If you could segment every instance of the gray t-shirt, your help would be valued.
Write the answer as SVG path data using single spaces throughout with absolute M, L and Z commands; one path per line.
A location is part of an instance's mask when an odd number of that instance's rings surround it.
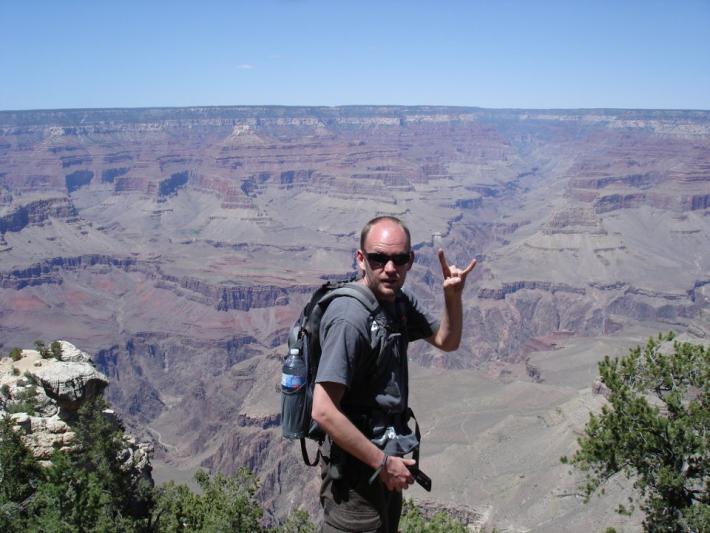
M 387 413 L 403 413 L 407 407 L 408 393 L 407 346 L 408 342 L 431 336 L 438 328 L 438 323 L 422 310 L 413 295 L 402 289 L 394 303 L 380 302 L 381 308 L 374 321 L 369 320 L 369 312 L 359 301 L 350 297 L 337 297 L 330 303 L 321 321 L 320 332 L 322 351 L 316 382 L 333 382 L 345 385 L 347 389 L 340 404 L 346 414 L 361 408 L 376 408 Z M 379 342 L 387 342 L 391 344 L 384 352 L 384 356 L 378 358 L 380 351 Z M 378 328 L 384 328 L 386 333 L 378 332 Z

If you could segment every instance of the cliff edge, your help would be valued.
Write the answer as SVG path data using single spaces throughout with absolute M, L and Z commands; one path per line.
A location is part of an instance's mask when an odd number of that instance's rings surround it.
M 10 416 L 15 431 L 19 433 L 23 442 L 43 466 L 49 466 L 54 451 L 77 452 L 76 437 L 73 427 L 81 407 L 96 397 L 101 396 L 109 381 L 105 375 L 96 369 L 90 356 L 67 341 L 54 341 L 51 350 L 38 341 L 36 349 L 13 349 L 9 355 L 0 359 L 0 418 Z M 152 444 L 139 442 L 133 436 L 126 434 L 124 438 L 125 446 L 119 458 L 125 467 L 134 469 L 136 475 L 152 481 L 150 459 L 153 449 Z M 116 425 L 121 425 L 121 422 L 112 410 L 106 408 L 102 413 Z

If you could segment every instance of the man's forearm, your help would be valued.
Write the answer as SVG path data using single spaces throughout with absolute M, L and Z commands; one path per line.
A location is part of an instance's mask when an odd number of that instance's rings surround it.
M 384 457 L 384 453 L 378 448 L 357 429 L 348 418 L 339 411 L 327 420 L 324 425 L 319 422 L 321 427 L 333 440 L 342 450 L 363 462 L 373 468 L 377 468 L 381 463 Z
M 431 343 L 438 348 L 447 351 L 452 351 L 458 349 L 462 335 L 462 322 L 463 314 L 461 294 L 445 294 L 445 303 L 440 322 L 440 326 Z
M 315 386 L 312 418 L 318 423 L 322 430 L 328 434 L 339 447 L 349 454 L 373 468 L 377 468 L 383 460 L 384 453 L 378 448 L 363 434 L 352 423 L 337 407 L 321 385 Z
M 433 336 L 426 340 L 443 351 L 452 351 L 458 348 L 461 340 L 463 315 L 462 302 L 462 294 L 464 289 L 466 278 L 476 265 L 476 259 L 472 259 L 466 268 L 462 270 L 453 265 L 449 265 L 445 258 L 443 250 L 439 249 L 438 254 L 444 280 L 442 285 L 444 294 L 445 306 L 439 329 Z

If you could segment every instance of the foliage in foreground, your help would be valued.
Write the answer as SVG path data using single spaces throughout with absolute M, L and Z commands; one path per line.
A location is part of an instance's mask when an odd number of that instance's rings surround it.
M 264 512 L 256 497 L 257 483 L 255 477 L 244 469 L 230 476 L 218 474 L 212 477 L 204 472 L 198 472 L 195 477 L 202 491 L 196 495 L 185 485 L 169 483 L 157 489 L 120 458 L 125 447 L 123 427 L 114 419 L 105 416 L 103 411 L 108 405 L 100 398 L 80 408 L 78 421 L 74 427 L 79 453 L 55 452 L 50 468 L 42 469 L 13 429 L 10 417 L 0 418 L 0 532 L 47 531 L 65 533 L 96 531 L 104 533 L 143 532 L 228 532 L 315 533 L 315 527 L 303 511 L 294 511 L 282 526 L 268 529 L 261 524 Z
M 638 503 L 645 516 L 644 528 L 649 531 L 710 531 L 710 349 L 698 344 L 674 342 L 672 354 L 663 353 L 662 346 L 674 338 L 673 333 L 655 339 L 651 338 L 644 347 L 632 348 L 627 356 L 612 359 L 607 356 L 599 365 L 601 380 L 609 390 L 608 402 L 599 415 L 592 414 L 579 441 L 580 448 L 570 460 L 562 458 L 585 473 L 586 480 L 583 491 L 587 499 L 611 477 L 621 472 L 633 481 L 639 497 L 630 504 Z M 620 504 L 618 512 L 626 513 L 631 511 Z
M 0 475 L 16 476 L 26 469 L 36 474 L 31 485 L 31 494 L 23 499 L 4 494 L 0 495 L 0 506 L 9 505 L 17 510 L 5 531 L 42 531 L 65 532 L 85 531 L 126 532 L 145 530 L 149 523 L 152 504 L 152 486 L 119 459 L 124 446 L 123 427 L 102 414 L 107 404 L 99 398 L 81 407 L 75 428 L 76 444 L 83 452 L 74 454 L 58 451 L 53 455 L 51 467 L 40 470 L 34 460 L 10 427 L 9 418 L 3 421 L 1 448 L 11 447 L 16 455 L 24 459 L 24 466 L 14 461 L 0 463 Z
M 425 518 L 420 508 L 410 499 L 405 499 L 403 503 L 402 516 L 399 526 L 400 533 L 468 533 L 467 526 L 455 518 L 443 512 L 437 512 L 429 519 Z
M 257 485 L 255 478 L 245 470 L 241 470 L 232 476 L 224 476 L 220 473 L 211 478 L 205 471 L 196 472 L 195 478 L 202 490 L 201 494 L 195 494 L 184 485 L 180 485 L 170 482 L 160 488 L 157 508 L 159 530 L 170 533 L 177 532 L 245 531 L 259 531 L 263 511 L 257 502 L 255 496 Z
M 202 471 L 194 476 L 202 491 L 195 493 L 187 485 L 170 482 L 156 489 L 120 459 L 125 444 L 123 427 L 114 419 L 105 416 L 103 412 L 107 405 L 103 399 L 99 398 L 81 408 L 75 427 L 76 441 L 80 453 L 55 453 L 50 468 L 42 469 L 13 430 L 10 417 L 0 418 L 0 531 L 8 533 L 42 531 L 69 533 L 95 531 L 104 533 L 157 532 L 173 533 L 186 532 L 315 533 L 316 527 L 303 510 L 297 510 L 290 514 L 283 524 L 269 528 L 264 525 L 264 511 L 256 496 L 258 486 L 256 478 L 244 468 L 229 476 L 218 474 L 211 476 Z M 406 501 L 400 529 L 404 533 L 462 533 L 468 530 L 463 524 L 445 513 L 437 513 L 428 521 L 412 501 Z
M 12 424 L 9 417 L 0 419 L 0 531 L 14 531 L 14 525 L 23 514 L 23 506 L 27 500 L 34 492 L 42 477 L 41 469 L 32 455 L 23 444 L 19 436 L 12 429 Z
M 305 512 L 298 510 L 291 514 L 283 525 L 268 529 L 262 525 L 263 511 L 256 497 L 258 485 L 254 476 L 247 469 L 241 469 L 229 476 L 218 474 L 211 477 L 204 471 L 197 472 L 195 478 L 201 489 L 200 495 L 193 492 L 185 485 L 169 482 L 157 489 L 157 503 L 154 511 L 156 531 L 168 533 L 189 532 L 226 532 L 315 533 L 315 527 Z

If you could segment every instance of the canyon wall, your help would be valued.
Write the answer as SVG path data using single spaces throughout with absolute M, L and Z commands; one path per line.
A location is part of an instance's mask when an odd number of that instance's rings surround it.
M 228 471 L 244 463 L 256 470 L 263 480 L 262 496 L 275 514 L 300 504 L 315 509 L 316 473 L 299 466 L 298 450 L 279 439 L 277 377 L 287 331 L 312 290 L 326 280 L 352 276 L 360 226 L 375 214 L 401 216 L 411 227 L 416 260 L 407 284 L 435 314 L 442 305 L 436 247 L 443 246 L 450 261 L 463 266 L 474 256 L 480 261 L 466 288 L 463 344 L 458 351 L 445 354 L 415 343 L 410 353 L 417 364 L 434 369 L 477 369 L 502 381 L 518 375 L 532 383 L 545 383 L 546 374 L 529 361 L 530 353 L 558 349 L 573 339 L 616 338 L 639 328 L 673 330 L 707 337 L 710 257 L 710 112 L 622 110 L 491 110 L 467 108 L 381 106 L 341 108 L 248 107 L 0 112 L 0 342 L 5 350 L 43 338 L 65 338 L 91 352 L 111 383 L 107 394 L 128 422 L 156 441 L 157 457 L 177 468 L 203 466 Z

